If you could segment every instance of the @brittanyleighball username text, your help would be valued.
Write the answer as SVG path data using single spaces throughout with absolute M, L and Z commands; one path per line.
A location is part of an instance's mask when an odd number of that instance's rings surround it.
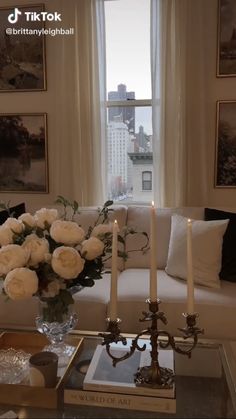
M 39 29 L 21 28 L 14 28 L 10 27 L 5 30 L 5 31 L 7 35 L 33 35 L 40 36 L 47 35 L 51 36 L 62 35 L 74 35 L 74 28 L 50 28 L 46 29 L 44 28 Z

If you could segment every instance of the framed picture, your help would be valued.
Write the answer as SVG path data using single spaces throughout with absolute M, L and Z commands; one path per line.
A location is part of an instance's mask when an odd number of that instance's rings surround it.
M 236 0 L 218 0 L 218 35 L 217 68 L 217 77 L 231 77 L 236 76 L 236 13 Z
M 224 188 L 236 188 L 236 101 L 217 101 L 217 113 L 216 136 L 216 146 L 215 169 L 215 187 Z
M 30 114 L 0 114 L 0 192 L 48 193 L 48 166 L 47 143 L 47 127 L 46 114 L 38 113 Z
M 32 21 L 27 17 L 32 15 L 28 13 L 39 13 L 44 11 L 44 4 L 24 6 L 0 7 L 0 92 L 33 91 L 37 91 L 46 90 L 46 73 L 45 50 L 45 36 L 35 34 L 35 30 L 39 30 L 44 28 L 44 21 Z M 15 8 L 16 7 L 21 14 L 17 15 L 17 23 L 9 23 L 8 18 L 11 14 L 14 18 Z

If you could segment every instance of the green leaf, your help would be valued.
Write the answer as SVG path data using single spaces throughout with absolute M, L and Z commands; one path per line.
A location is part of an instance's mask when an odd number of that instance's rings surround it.
M 107 232 L 103 234 L 104 237 L 108 239 L 112 237 L 112 232 Z
M 59 204 L 62 204 L 64 206 L 71 206 L 71 204 L 67 199 L 60 195 L 58 195 L 56 200 L 55 202 Z
M 63 197 L 60 195 L 58 195 L 55 201 L 55 203 L 62 204 L 64 204 L 64 197 Z
M 108 207 L 112 205 L 113 205 L 113 201 L 111 200 L 109 200 L 104 203 L 104 207 Z
M 119 242 L 125 245 L 125 241 L 123 237 L 119 235 L 118 234 L 117 238 Z
M 118 250 L 118 257 L 124 258 L 123 259 L 125 262 L 128 258 L 128 256 L 126 252 Z
M 78 202 L 74 200 L 73 205 L 74 212 L 77 212 L 79 207 L 79 206 Z

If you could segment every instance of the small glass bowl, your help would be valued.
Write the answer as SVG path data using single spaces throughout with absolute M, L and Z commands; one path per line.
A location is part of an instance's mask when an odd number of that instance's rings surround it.
M 31 354 L 27 353 L 22 350 L 17 350 L 13 348 L 7 349 L 0 349 L 0 384 L 16 384 L 21 382 L 25 377 L 28 371 L 28 362 Z

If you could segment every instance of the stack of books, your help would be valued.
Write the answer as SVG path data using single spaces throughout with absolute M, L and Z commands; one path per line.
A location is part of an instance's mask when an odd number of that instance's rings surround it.
M 109 407 L 137 410 L 176 413 L 176 407 L 175 386 L 174 382 L 170 388 L 158 388 L 136 385 L 134 381 L 135 374 L 139 367 L 151 364 L 150 349 L 150 345 L 149 341 L 142 342 L 147 344 L 147 349 L 142 352 L 136 350 L 132 356 L 113 367 L 111 358 L 107 354 L 105 346 L 99 345 L 97 346 L 92 359 L 88 367 L 81 389 L 65 390 L 65 402 L 83 405 Z M 174 356 L 172 350 L 159 350 L 159 362 L 162 367 L 169 368 L 174 371 Z M 129 349 L 130 341 L 126 347 L 120 343 L 111 345 L 111 352 L 116 357 L 122 357 Z

